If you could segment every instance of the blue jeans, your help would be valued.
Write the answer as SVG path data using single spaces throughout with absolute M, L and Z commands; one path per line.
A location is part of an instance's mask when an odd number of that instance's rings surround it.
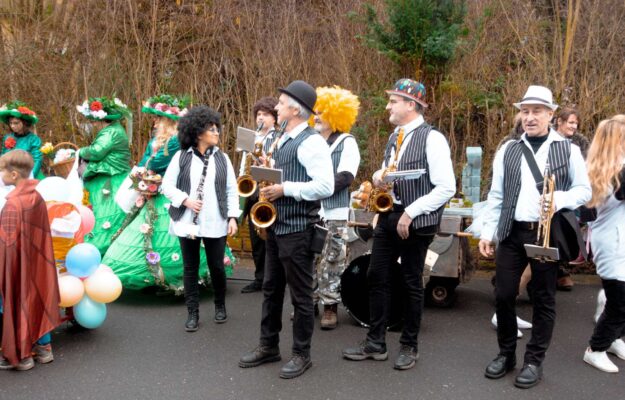
M 47 345 L 51 343 L 51 333 L 47 333 L 41 337 L 36 343 L 37 345 L 41 345 L 42 346 Z M 3 313 L 3 306 L 2 297 L 0 297 L 0 315 L 4 314 Z M 0 327 L 3 327 L 2 326 L 2 317 L 0 317 Z M 0 338 L 2 334 L 2 329 L 0 328 Z

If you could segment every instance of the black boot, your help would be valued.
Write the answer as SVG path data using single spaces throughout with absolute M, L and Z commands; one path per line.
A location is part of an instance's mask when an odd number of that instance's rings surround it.
M 198 330 L 199 324 L 199 310 L 190 310 L 188 316 L 188 318 L 185 324 L 185 331 L 190 332 L 194 332 Z
M 221 304 L 223 305 L 215 305 L 215 312 L 214 321 L 219 324 L 224 323 L 227 321 L 227 316 L 225 304 Z

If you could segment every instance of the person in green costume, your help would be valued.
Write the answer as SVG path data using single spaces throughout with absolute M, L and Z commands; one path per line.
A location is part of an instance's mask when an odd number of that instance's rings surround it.
M 121 225 L 125 217 L 125 213 L 114 201 L 115 194 L 130 169 L 130 161 L 129 140 L 121 120 L 125 118 L 131 118 L 131 114 L 126 105 L 116 98 L 101 97 L 91 98 L 75 108 L 90 121 L 97 133 L 93 142 L 89 146 L 81 148 L 78 153 L 80 160 L 79 173 L 82 177 L 95 218 L 95 225 L 91 234 L 85 237 L 85 242 L 93 244 L 99 250 L 101 254 L 105 254 L 111 242 L 111 238 Z
M 165 196 L 156 192 L 154 195 L 142 194 L 140 190 L 131 188 L 156 179 L 164 174 L 173 156 L 180 148 L 177 133 L 177 120 L 187 113 L 188 97 L 177 97 L 164 94 L 150 98 L 143 104 L 142 112 L 154 115 L 152 137 L 138 166 L 131 173 L 117 193 L 116 200 L 122 209 L 127 212 L 124 222 L 113 238 L 113 242 L 101 262 L 109 266 L 121 280 L 126 289 L 142 289 L 147 287 L 156 286 L 163 290 L 159 293 L 170 291 L 178 295 L 183 294 L 183 262 L 178 238 L 169 234 L 169 219 L 168 210 L 170 202 Z M 208 285 L 209 278 L 205 254 L 201 253 L 199 280 Z M 226 268 L 226 274 L 231 276 L 234 257 L 227 246 L 226 255 L 229 264 Z
M 10 132 L 3 136 L 1 146 L 1 155 L 5 154 L 15 149 L 19 149 L 27 151 L 33 157 L 34 165 L 32 172 L 34 178 L 43 180 L 44 176 L 41 170 L 43 156 L 40 150 L 41 144 L 40 138 L 32 131 L 33 127 L 38 121 L 37 115 L 23 102 L 17 100 L 0 107 L 0 120 L 9 126 Z

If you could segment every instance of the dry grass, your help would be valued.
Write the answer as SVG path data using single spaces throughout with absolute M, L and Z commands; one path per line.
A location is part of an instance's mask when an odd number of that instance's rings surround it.
M 356 129 L 363 154 L 362 178 L 378 167 L 389 127 L 384 113 L 384 90 L 410 68 L 393 64 L 354 38 L 364 28 L 346 17 L 350 10 L 359 10 L 362 0 L 293 0 L 275 1 L 247 0 L 198 1 L 184 0 L 3 0 L 0 4 L 0 65 L 7 83 L 0 86 L 0 101 L 19 98 L 29 102 L 40 115 L 38 134 L 47 141 L 70 140 L 82 145 L 89 141 L 79 132 L 74 106 L 86 97 L 115 93 L 136 111 L 145 98 L 160 92 L 191 94 L 196 103 L 208 104 L 222 112 L 225 125 L 223 147 L 232 153 L 236 125 L 253 126 L 251 107 L 256 98 L 272 94 L 293 79 L 304 79 L 317 86 L 338 84 L 360 95 L 363 108 Z M 493 149 L 508 130 L 514 110 L 510 104 L 519 99 L 529 84 L 542 84 L 552 87 L 561 103 L 575 103 L 582 113 L 582 130 L 590 134 L 600 119 L 625 109 L 622 86 L 625 70 L 625 44 L 622 40 L 625 5 L 622 0 L 468 0 L 467 30 L 456 59 L 444 76 L 415 76 L 427 84 L 430 107 L 427 118 L 448 135 L 459 173 L 467 144 L 484 146 L 485 174 L 489 173 Z M 147 117 L 137 112 L 134 121 L 133 156 L 138 159 L 148 139 Z M 381 10 L 384 0 L 370 1 Z

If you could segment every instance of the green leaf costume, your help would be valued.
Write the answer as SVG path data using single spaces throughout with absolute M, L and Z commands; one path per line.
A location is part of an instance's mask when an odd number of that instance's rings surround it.
M 111 238 L 121 225 L 125 217 L 125 213 L 114 201 L 115 194 L 130 169 L 130 157 L 129 144 L 124 127 L 119 121 L 115 121 L 98 132 L 95 139 L 91 145 L 80 149 L 79 156 L 89 162 L 83 174 L 84 186 L 89 193 L 89 200 L 92 206 L 95 217 L 95 226 L 91 234 L 85 237 L 85 241 L 97 247 L 101 254 L 105 254 L 110 244 Z

